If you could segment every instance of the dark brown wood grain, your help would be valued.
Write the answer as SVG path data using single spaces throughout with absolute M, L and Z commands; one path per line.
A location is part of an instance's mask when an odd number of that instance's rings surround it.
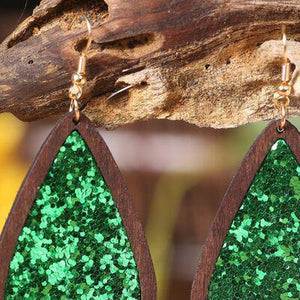
M 212 273 L 217 259 L 227 233 L 230 227 L 231 223 L 239 209 L 247 192 L 251 185 L 256 174 L 263 162 L 272 145 L 280 138 L 285 140 L 293 151 L 298 162 L 300 162 L 300 136 L 298 131 L 291 123 L 287 122 L 285 131 L 279 134 L 277 130 L 278 122 L 273 120 L 268 126 L 259 136 L 249 150 L 244 159 L 239 170 L 233 179 L 223 199 L 212 226 L 209 232 L 201 254 L 198 269 L 194 278 L 191 297 L 192 300 L 205 300 L 207 296 L 209 286 Z
M 104 141 L 91 121 L 82 114 L 78 124 L 73 123 L 73 113 L 68 113 L 61 119 L 46 140 L 25 179 L 16 198 L 0 238 L 0 299 L 4 298 L 5 281 L 8 273 L 9 265 L 14 253 L 17 241 L 32 205 L 48 171 L 60 148 L 72 130 L 76 130 L 79 132 L 89 147 L 98 165 L 115 201 L 126 229 L 129 240 L 132 248 L 139 273 L 139 278 L 141 289 L 142 299 L 149 300 L 156 299 L 156 280 L 152 262 L 147 244 L 141 223 L 135 211 L 133 203 L 130 197 L 126 186 L 117 165 Z
M 23 22 L 0 46 L 0 112 L 10 112 L 26 122 L 60 114 L 69 105 L 64 99 L 68 92 L 72 74 L 76 69 L 80 49 L 86 36 L 86 30 L 82 20 L 69 29 L 72 19 L 85 13 L 93 25 L 93 43 L 88 55 L 87 73 L 88 81 L 82 98 L 79 102 L 81 108 L 85 108 L 85 114 L 98 125 L 112 128 L 138 120 L 167 118 L 186 121 L 204 127 L 224 128 L 275 117 L 277 110 L 269 105 L 280 79 L 282 47 L 281 40 L 281 25 L 286 23 L 288 38 L 287 48 L 289 60 L 300 70 L 300 0 L 266 0 L 262 1 L 244 0 L 99 0 L 43 0 L 30 17 Z M 111 92 L 133 83 L 133 88 L 111 101 L 105 101 Z M 300 116 L 300 101 L 291 101 L 290 115 Z M 294 84 L 295 100 L 300 100 L 300 83 Z

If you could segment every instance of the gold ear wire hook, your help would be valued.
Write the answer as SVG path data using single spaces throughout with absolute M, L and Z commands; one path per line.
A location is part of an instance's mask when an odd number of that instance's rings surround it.
M 84 53 L 86 56 L 86 52 L 90 49 L 92 41 L 92 30 L 91 25 L 89 21 L 85 15 L 84 17 L 86 22 L 86 26 L 88 33 L 87 43 L 85 49 L 81 52 Z
M 86 19 L 85 20 L 88 34 L 87 41 L 85 48 L 81 51 L 78 64 L 77 72 L 72 75 L 72 81 L 73 85 L 70 87 L 69 92 L 69 97 L 71 101 L 69 111 L 74 111 L 75 113 L 75 117 L 76 121 L 79 121 L 80 115 L 78 101 L 82 95 L 83 86 L 85 85 L 87 80 L 86 77 L 86 73 L 87 51 L 89 50 L 92 42 L 92 30 L 91 25 L 89 21 L 86 16 L 82 16 Z M 79 17 L 75 17 L 71 23 L 69 27 L 69 31 L 70 30 Z
M 277 91 L 274 95 L 274 101 L 276 106 L 277 106 L 281 113 L 281 119 L 279 125 L 278 131 L 283 132 L 286 121 L 287 111 L 287 106 L 289 105 L 290 101 L 289 96 L 291 93 L 292 88 L 290 84 L 291 66 L 290 61 L 287 56 L 287 46 L 286 27 L 284 24 L 282 27 L 282 34 L 283 52 L 282 63 L 281 82 L 279 86 L 278 87 Z
M 81 54 L 85 54 L 86 56 L 86 53 L 89 49 L 91 45 L 92 41 L 92 29 L 91 24 L 88 19 L 85 15 L 82 15 L 85 20 L 85 22 L 88 34 L 87 37 L 87 43 L 85 48 L 81 52 Z M 72 27 L 73 27 L 75 23 L 78 19 L 80 17 L 76 16 L 72 21 L 68 28 L 69 31 Z
M 281 79 L 283 83 L 288 83 L 290 80 L 290 62 L 287 56 L 287 42 L 286 31 L 286 27 L 284 24 L 282 27 L 282 37 L 283 49 L 282 68 L 282 75 Z

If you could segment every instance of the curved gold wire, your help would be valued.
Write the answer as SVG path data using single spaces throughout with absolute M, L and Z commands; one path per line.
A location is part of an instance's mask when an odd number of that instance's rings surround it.
M 290 62 L 287 56 L 287 40 L 286 31 L 286 27 L 284 24 L 282 27 L 282 41 L 283 47 L 282 66 L 282 76 L 281 78 L 282 82 L 287 83 L 290 79 Z
M 85 20 L 85 22 L 87 30 L 87 40 L 86 47 L 81 51 L 81 55 L 82 54 L 86 55 L 87 51 L 90 49 L 92 41 L 92 29 L 91 24 L 87 17 L 85 15 L 81 15 Z M 78 20 L 79 16 L 75 16 L 73 20 L 69 26 L 68 30 L 70 30 L 74 25 L 77 20 Z

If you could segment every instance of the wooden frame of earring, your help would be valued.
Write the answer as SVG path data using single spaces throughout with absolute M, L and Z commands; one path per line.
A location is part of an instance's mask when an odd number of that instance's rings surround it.
M 252 183 L 257 172 L 261 166 L 272 145 L 279 139 L 284 139 L 292 150 L 299 164 L 300 162 L 300 136 L 298 131 L 292 124 L 287 121 L 283 132 L 279 133 L 277 129 L 278 121 L 272 121 L 267 127 L 258 137 L 247 153 L 236 175 L 233 179 L 222 201 L 206 240 L 201 253 L 198 269 L 194 278 L 191 297 L 192 300 L 206 300 L 212 273 L 220 251 L 232 221 L 239 209 Z
M 129 195 L 128 190 L 117 166 L 106 144 L 91 121 L 81 113 L 79 122 L 73 122 L 74 112 L 70 112 L 65 115 L 57 124 L 46 140 L 30 169 L 19 191 L 0 237 L 0 299 L 4 299 L 4 295 L 5 283 L 9 268 L 10 262 L 13 256 L 18 239 L 32 205 L 48 171 L 60 148 L 65 141 L 68 135 L 74 130 L 78 131 L 89 147 L 108 186 L 119 211 L 129 239 L 139 273 L 139 279 L 142 299 L 156 299 L 156 282 L 154 270 L 150 254 L 141 223 L 135 211 L 133 203 Z

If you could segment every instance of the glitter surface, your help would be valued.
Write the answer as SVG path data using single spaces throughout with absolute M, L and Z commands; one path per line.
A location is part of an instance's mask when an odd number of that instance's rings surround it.
M 299 299 L 300 293 L 299 270 L 300 270 L 299 257 L 300 242 L 299 237 L 299 225 L 300 211 L 299 207 L 300 193 L 300 167 L 291 150 L 284 140 L 279 139 L 272 147 L 256 176 L 247 194 L 241 207 L 233 221 L 225 239 L 212 276 L 207 299 L 214 300 L 227 299 L 277 299 L 281 300 L 290 299 Z
M 47 175 L 30 212 L 18 241 L 14 256 L 10 264 L 10 269 L 6 282 L 5 299 L 97 299 L 101 300 L 112 299 L 140 299 L 140 287 L 137 268 L 128 238 L 120 216 L 112 196 L 88 147 L 77 131 L 73 131 L 68 137 L 60 150 Z

